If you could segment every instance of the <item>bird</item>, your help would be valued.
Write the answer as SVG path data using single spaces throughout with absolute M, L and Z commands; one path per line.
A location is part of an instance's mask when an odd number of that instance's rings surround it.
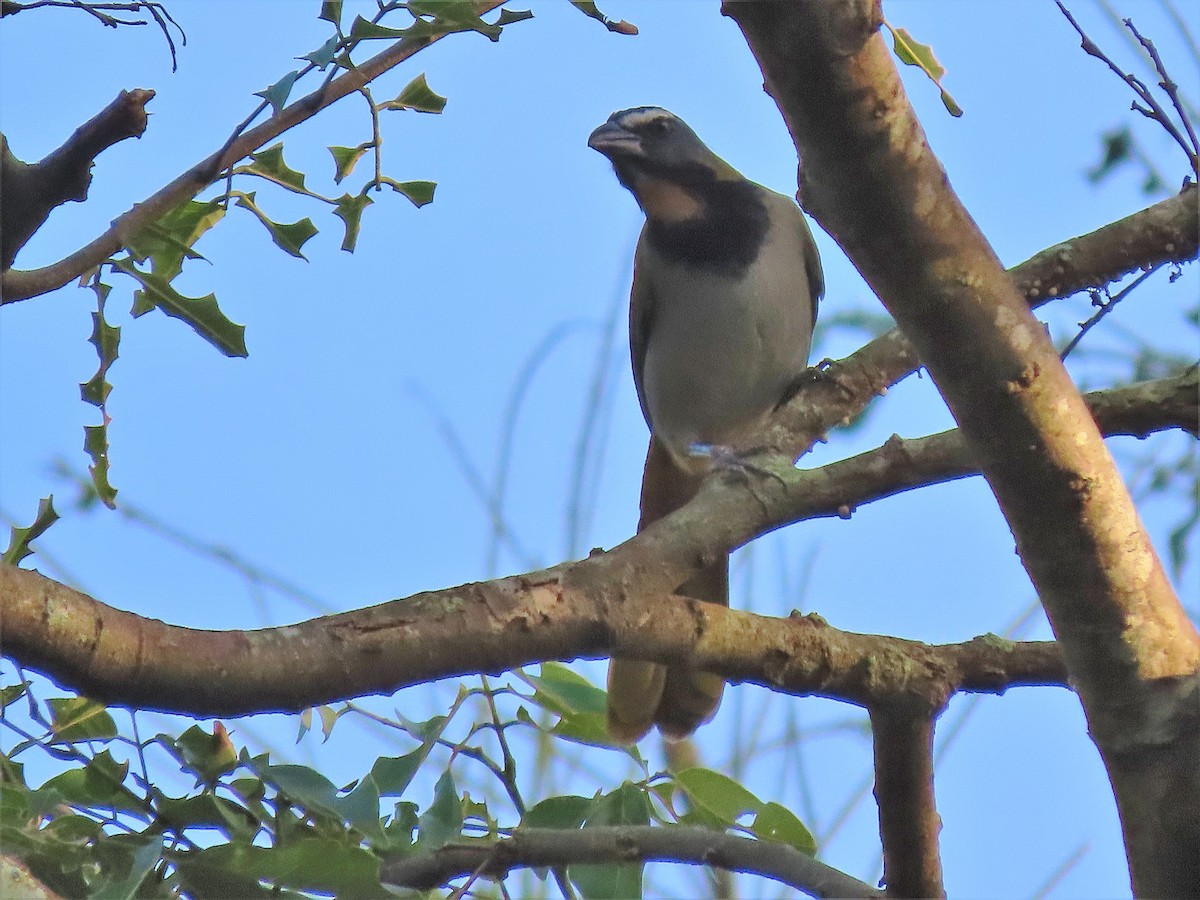
M 795 200 L 751 181 L 710 150 L 681 118 L 660 107 L 644 106 L 617 111 L 591 133 L 587 145 L 609 159 L 620 184 L 631 192 L 646 217 L 635 251 L 629 317 L 629 334 L 634 386 L 651 435 L 641 485 L 639 531 L 688 503 L 722 455 L 716 452 L 752 431 L 784 398 L 807 365 L 818 302 L 825 289 L 822 266 L 811 231 Z M 715 715 L 725 685 L 722 677 L 692 667 L 613 657 L 608 672 L 607 724 L 610 736 L 619 743 L 636 743 L 655 726 L 667 740 L 682 740 Z M 685 581 L 674 592 L 697 600 L 729 605 L 729 561 L 726 555 Z

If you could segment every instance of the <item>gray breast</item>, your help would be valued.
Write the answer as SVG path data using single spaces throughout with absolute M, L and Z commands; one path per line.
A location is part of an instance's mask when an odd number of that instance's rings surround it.
M 805 367 L 811 341 L 813 308 L 803 252 L 787 233 L 766 244 L 753 264 L 740 276 L 694 272 L 657 257 L 650 269 L 655 272 L 653 322 L 648 335 L 640 389 L 651 429 L 677 458 L 686 456 L 692 443 L 726 444 L 771 411 L 792 379 Z

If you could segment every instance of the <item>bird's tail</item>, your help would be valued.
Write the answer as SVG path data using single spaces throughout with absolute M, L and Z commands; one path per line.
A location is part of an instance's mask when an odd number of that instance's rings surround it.
M 714 716 L 723 693 L 724 681 L 718 676 L 685 666 L 666 666 L 650 662 L 613 658 L 609 666 L 607 719 L 610 734 L 617 740 L 630 743 L 642 738 L 655 723 L 669 739 L 683 739 Z M 704 475 L 687 472 L 677 466 L 664 446 L 652 437 L 648 451 L 643 478 L 639 530 L 682 506 L 694 496 Z M 700 600 L 728 605 L 728 556 L 699 572 L 677 589 L 677 593 Z

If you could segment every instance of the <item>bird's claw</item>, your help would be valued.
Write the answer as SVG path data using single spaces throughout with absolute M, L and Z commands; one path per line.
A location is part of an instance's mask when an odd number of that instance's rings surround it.
M 701 442 L 693 442 L 688 449 L 689 456 L 708 459 L 714 469 L 739 474 L 748 481 L 748 475 L 752 474 L 765 478 L 773 478 L 786 488 L 788 484 L 778 473 L 750 461 L 747 457 L 756 451 L 739 452 L 729 445 L 710 444 Z

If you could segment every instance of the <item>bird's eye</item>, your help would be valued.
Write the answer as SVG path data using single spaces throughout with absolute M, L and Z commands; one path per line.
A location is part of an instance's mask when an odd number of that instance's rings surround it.
M 672 130 L 673 124 L 672 120 L 667 118 L 657 118 L 648 123 L 647 129 L 652 135 L 659 136 L 663 136 L 667 134 Z

